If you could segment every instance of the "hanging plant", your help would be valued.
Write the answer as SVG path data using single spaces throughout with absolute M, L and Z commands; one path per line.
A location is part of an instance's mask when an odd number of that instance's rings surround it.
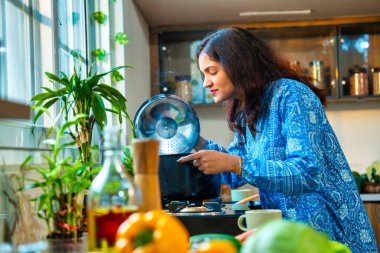
M 123 76 L 121 75 L 119 71 L 115 71 L 113 72 L 112 73 L 112 80 L 117 82 L 120 81 L 124 80 Z
M 76 25 L 78 22 L 80 18 L 80 14 L 76 12 L 72 12 L 72 21 L 73 25 Z
M 101 24 L 103 24 L 106 20 L 106 15 L 101 11 L 97 11 L 99 12 L 95 12 L 91 15 L 94 17 L 95 21 Z
M 100 61 L 105 59 L 106 55 L 106 51 L 104 50 L 105 49 L 99 48 L 94 50 L 91 52 L 91 56 L 92 54 L 95 58 L 96 56 L 96 59 L 100 60 Z
M 75 59 L 79 60 L 80 62 L 84 62 L 85 60 L 83 56 L 81 55 L 81 51 L 79 50 L 71 50 L 70 53 L 74 58 Z
M 115 35 L 115 39 L 118 43 L 123 45 L 128 43 L 129 41 L 128 37 L 125 33 L 121 32 L 120 32 Z

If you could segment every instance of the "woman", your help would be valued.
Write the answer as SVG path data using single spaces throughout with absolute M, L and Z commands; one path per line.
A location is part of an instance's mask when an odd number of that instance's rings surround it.
M 285 219 L 304 222 L 325 233 L 332 239 L 346 244 L 354 253 L 377 252 L 377 247 L 371 227 L 351 172 L 341 148 L 324 112 L 326 101 L 324 91 L 312 85 L 312 80 L 291 68 L 289 62 L 276 55 L 272 49 L 261 40 L 246 30 L 238 28 L 227 28 L 215 32 L 204 39 L 198 48 L 198 64 L 204 78 L 204 87 L 209 89 L 216 103 L 224 103 L 227 109 L 227 119 L 230 129 L 236 133 L 228 151 L 219 145 L 201 137 L 195 149 L 196 153 L 179 159 L 179 163 L 193 160 L 194 165 L 206 174 L 222 173 L 223 182 L 234 188 L 248 183 L 259 188 L 262 207 L 266 209 L 281 209 Z

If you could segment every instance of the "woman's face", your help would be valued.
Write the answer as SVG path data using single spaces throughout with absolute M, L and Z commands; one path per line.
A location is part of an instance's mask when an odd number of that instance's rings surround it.
M 204 80 L 203 87 L 209 89 L 211 94 L 214 98 L 214 102 L 217 103 L 223 102 L 233 97 L 234 96 L 235 88 L 227 74 L 218 62 L 211 59 L 207 54 L 202 52 L 199 56 L 198 62 L 199 62 L 200 71 L 204 74 Z

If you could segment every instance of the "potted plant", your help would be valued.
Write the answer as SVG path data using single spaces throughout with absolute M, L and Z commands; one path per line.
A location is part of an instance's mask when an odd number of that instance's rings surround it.
M 56 103 L 60 103 L 61 109 L 57 119 L 63 114 L 64 121 L 68 121 L 72 117 L 79 114 L 87 115 L 87 117 L 83 117 L 74 124 L 74 126 L 67 129 L 71 137 L 76 144 L 79 152 L 79 160 L 88 164 L 91 160 L 91 140 L 95 121 L 101 130 L 102 130 L 107 121 L 106 113 L 107 111 L 117 115 L 121 124 L 124 116 L 132 126 L 133 124 L 128 114 L 126 106 L 126 99 L 118 90 L 107 84 L 101 82 L 102 78 L 110 73 L 120 79 L 119 69 L 126 68 L 130 68 L 130 66 L 120 66 L 112 69 L 110 71 L 98 74 L 91 67 L 86 78 L 81 79 L 81 71 L 74 68 L 74 72 L 70 78 L 65 73 L 61 72 L 59 76 L 53 74 L 45 71 L 46 77 L 54 84 L 54 90 L 47 87 L 41 87 L 46 91 L 32 97 L 32 102 L 36 103 L 34 107 L 36 111 L 34 118 L 35 124 L 40 116 Z M 110 103 L 111 108 L 105 108 L 104 99 Z
M 34 122 L 36 122 L 40 116 L 44 114 L 50 117 L 48 109 L 56 103 L 61 104 L 61 109 L 58 115 L 54 120 L 54 125 L 48 130 L 47 137 L 55 130 L 55 138 L 43 141 L 52 148 L 51 155 L 43 155 L 44 165 L 32 165 L 33 156 L 28 156 L 21 166 L 23 172 L 32 170 L 40 174 L 40 178 L 36 179 L 26 178 L 29 183 L 19 190 L 25 190 L 33 188 L 40 188 L 42 193 L 32 200 L 37 202 L 38 210 L 38 216 L 44 220 L 48 229 L 48 238 L 76 238 L 81 235 L 83 202 L 79 197 L 90 186 L 93 175 L 99 170 L 93 167 L 91 140 L 93 129 L 95 122 L 101 131 L 107 121 L 106 115 L 107 111 L 117 115 L 121 123 L 124 117 L 132 124 L 131 120 L 127 112 L 125 97 L 116 89 L 101 81 L 103 77 L 109 74 L 120 76 L 117 70 L 130 66 L 119 66 L 99 75 L 90 68 L 87 77 L 81 78 L 81 71 L 74 68 L 74 72 L 70 78 L 62 71 L 59 76 L 49 73 L 45 73 L 46 77 L 53 83 L 54 88 L 42 87 L 43 92 L 34 96 L 31 100 L 36 103 L 33 109 L 35 111 Z M 78 157 L 64 157 L 61 151 L 73 145 L 78 148 Z M 63 141 L 66 136 L 71 136 L 71 141 Z M 108 101 L 111 107 L 107 108 L 103 100 Z M 63 119 L 61 128 L 59 119 Z
M 77 124 L 84 119 L 87 115 L 81 114 L 76 116 L 71 120 L 66 122 L 60 127 L 55 127 L 55 139 L 46 139 L 44 142 L 51 147 L 51 155 L 42 155 L 43 163 L 38 165 L 33 165 L 32 161 L 35 155 L 31 155 L 27 157 L 21 166 L 21 171 L 23 175 L 31 171 L 38 173 L 41 178 L 28 178 L 22 177 L 24 186 L 18 190 L 25 190 L 39 188 L 41 193 L 31 200 L 37 203 L 38 213 L 38 217 L 44 220 L 47 226 L 48 232 L 47 238 L 76 238 L 81 235 L 83 201 L 80 200 L 81 193 L 90 186 L 93 174 L 97 173 L 100 168 L 94 168 L 90 171 L 87 164 L 71 156 L 65 158 L 61 152 L 66 148 L 76 144 L 74 141 L 66 141 L 67 134 L 66 133 L 69 128 Z

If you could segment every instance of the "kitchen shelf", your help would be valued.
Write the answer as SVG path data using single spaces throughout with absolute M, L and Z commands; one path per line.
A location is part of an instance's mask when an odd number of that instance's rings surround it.
M 380 101 L 380 95 L 374 94 L 374 77 L 369 70 L 380 67 L 380 16 L 364 23 L 358 18 L 356 23 L 352 20 L 346 24 L 342 22 L 315 22 L 315 26 L 311 21 L 306 26 L 290 22 L 289 27 L 279 26 L 280 27 L 260 25 L 258 29 L 255 25 L 244 27 L 251 27 L 250 31 L 257 34 L 269 43 L 293 64 L 300 66 L 304 74 L 312 75 L 317 68 L 319 75 L 313 75 L 320 80 L 316 85 L 326 89 L 328 96 L 328 101 L 332 103 L 341 102 L 372 102 Z M 151 36 L 157 36 L 153 40 L 156 44 L 150 48 L 157 51 L 151 53 L 157 57 L 151 60 L 156 63 L 152 64 L 153 72 L 159 71 L 158 77 L 152 78 L 152 95 L 159 93 L 183 94 L 179 87 L 182 87 L 179 80 L 185 80 L 186 89 L 191 89 L 191 97 L 187 96 L 187 101 L 192 103 L 196 107 L 214 107 L 213 99 L 202 86 L 202 79 L 197 67 L 195 52 L 197 46 L 200 42 L 213 29 L 205 30 L 191 30 L 181 31 L 152 31 Z M 362 94 L 351 96 L 350 91 L 350 70 L 358 67 L 363 68 L 367 70 L 368 95 Z M 363 47 L 358 54 L 356 44 Z

